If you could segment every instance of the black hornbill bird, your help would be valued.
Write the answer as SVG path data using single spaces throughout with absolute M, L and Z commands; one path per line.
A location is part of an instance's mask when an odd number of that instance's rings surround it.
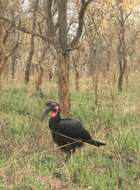
M 93 145 L 97 147 L 104 146 L 105 144 L 105 143 L 94 140 L 92 138 L 88 131 L 83 127 L 80 121 L 72 119 L 62 119 L 60 115 L 60 107 L 58 103 L 51 101 L 50 101 L 46 103 L 46 107 L 44 111 L 42 117 L 42 121 L 48 113 L 51 112 L 51 117 L 49 120 L 49 127 L 51 131 L 53 140 L 60 148 L 60 149 L 66 153 L 70 154 L 75 152 L 75 149 L 84 145 L 84 143 L 87 143 Z

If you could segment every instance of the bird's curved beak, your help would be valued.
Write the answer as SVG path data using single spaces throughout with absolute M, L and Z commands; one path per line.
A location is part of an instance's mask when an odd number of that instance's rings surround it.
M 41 117 L 41 121 L 45 120 L 44 119 L 49 113 L 51 111 L 50 107 L 46 107 L 43 112 L 42 116 Z

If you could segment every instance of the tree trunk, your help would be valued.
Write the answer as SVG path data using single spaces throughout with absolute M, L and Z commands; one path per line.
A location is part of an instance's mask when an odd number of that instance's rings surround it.
M 12 76 L 12 79 L 15 79 L 16 68 L 17 64 L 17 57 L 16 59 L 17 55 L 17 52 L 15 51 L 11 57 L 11 70 L 12 74 L 11 72 Z M 16 27 L 15 29 L 16 24 L 15 19 L 15 13 L 13 9 L 12 12 L 12 20 L 14 24 L 13 31 L 13 35 L 12 33 L 13 37 L 13 41 L 17 40 L 16 41 L 18 44 L 19 38 L 19 30 L 16 34 Z
M 30 71 L 32 62 L 32 58 L 33 56 L 34 50 L 31 49 L 30 54 L 29 52 L 29 56 L 27 60 L 25 72 L 25 83 L 28 83 L 30 79 Z M 30 46 L 34 46 L 32 42 L 31 43 L 32 45 Z
M 70 108 L 70 98 L 69 79 L 69 65 L 70 57 L 69 52 L 65 49 L 67 49 L 67 1 L 65 0 L 60 0 L 62 1 L 58 1 L 58 15 L 59 31 L 58 29 L 59 36 L 59 40 L 61 48 L 62 49 L 58 49 L 58 82 L 59 96 L 59 100 L 62 114 L 65 116 L 69 114 Z
M 34 40 L 35 36 L 34 35 L 36 28 L 36 12 L 38 8 L 38 0 L 34 0 L 36 1 L 33 1 L 33 8 L 32 23 L 32 32 L 30 44 L 30 50 L 26 65 L 25 74 L 25 83 L 28 83 L 30 78 L 30 73 L 32 61 L 33 56 L 34 52 Z
M 43 82 L 43 78 L 44 70 L 42 66 L 40 65 L 38 76 L 38 77 L 35 83 L 36 87 L 36 91 L 39 96 L 41 97 L 45 96 L 43 94 L 42 88 L 41 90 L 41 86 Z
M 43 82 L 44 69 L 42 65 L 43 60 L 44 61 L 46 50 L 45 46 L 42 52 L 42 56 L 41 54 L 40 58 L 38 66 L 39 64 L 39 70 L 37 79 L 35 83 L 36 85 L 36 90 L 39 91 L 40 91 L 40 92 L 43 96 L 43 93 L 41 87 L 41 86 Z
M 121 93 L 122 89 L 124 75 L 126 71 L 127 67 L 126 51 L 125 35 L 125 21 L 123 9 L 121 3 L 120 5 L 121 1 L 119 0 L 118 1 L 120 15 L 119 24 L 120 29 L 119 34 L 119 39 L 118 52 L 118 56 L 119 72 L 118 85 L 118 89 Z
M 79 83 L 79 76 L 80 78 L 79 73 L 78 65 L 80 54 L 80 50 L 76 53 L 78 54 L 72 55 L 72 61 L 74 66 L 75 74 L 75 88 L 78 92 L 80 88 Z
M 2 80 L 1 82 L 2 78 L 1 80 L 2 77 L 3 65 L 3 41 L 2 43 L 3 39 L 3 22 L 4 21 L 0 20 L 0 88 L 1 86 Z M 2 16 L 3 12 L 2 14 L 1 4 L 0 2 L 0 16 Z
M 50 42 L 54 47 L 56 50 L 58 58 L 58 82 L 59 96 L 59 100 L 63 115 L 67 115 L 69 113 L 70 109 L 70 99 L 69 78 L 69 62 L 70 60 L 69 55 L 69 51 L 73 50 L 77 45 L 81 36 L 83 28 L 84 22 L 84 17 L 86 9 L 88 5 L 93 0 L 81 1 L 81 6 L 79 11 L 78 22 L 78 27 L 74 38 L 68 44 L 68 33 L 67 28 L 68 30 L 67 23 L 68 20 L 67 15 L 67 10 L 68 10 L 67 6 L 68 0 L 60 0 L 56 1 L 50 0 L 44 0 L 44 9 L 46 14 L 47 20 L 47 35 Z M 56 3 L 57 7 L 57 9 L 58 15 L 57 24 L 53 22 L 56 18 L 53 17 L 57 14 L 53 14 L 53 7 Z
M 59 95 L 59 99 L 62 115 L 65 116 L 69 114 L 70 108 L 70 98 L 69 81 L 69 53 L 65 54 L 65 55 L 61 52 L 59 52 L 58 55 L 58 85 Z
M 79 72 L 76 72 L 75 75 L 75 87 L 78 92 L 80 90 L 79 81 Z
M 15 79 L 16 66 L 17 64 L 16 55 L 14 53 L 11 58 L 12 64 L 11 62 L 12 66 L 12 79 Z
M 125 42 L 125 33 L 124 24 L 122 27 L 122 39 L 121 37 L 122 43 L 122 59 L 121 57 L 122 64 L 120 66 L 120 73 L 118 83 L 118 87 L 119 91 L 122 91 L 122 86 L 124 75 L 126 71 L 127 67 L 126 53 Z

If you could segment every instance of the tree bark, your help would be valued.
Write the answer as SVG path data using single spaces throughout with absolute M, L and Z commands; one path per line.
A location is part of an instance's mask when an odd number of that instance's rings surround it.
M 78 63 L 80 55 L 80 49 L 79 51 L 74 54 L 76 55 L 72 55 L 72 61 L 74 66 L 75 74 L 75 88 L 78 92 L 80 88 L 79 83 L 79 77 L 80 79 L 78 65 L 80 63 Z
M 64 116 L 68 115 L 70 110 L 70 97 L 69 80 L 69 53 L 65 54 L 65 55 L 61 52 L 59 52 L 58 55 L 58 68 L 59 66 L 58 73 L 58 85 L 59 95 L 59 99 L 61 110 L 61 111 L 63 115 Z
M 59 51 L 57 51 L 58 59 L 58 78 L 59 84 L 58 82 L 59 96 L 59 100 L 61 108 L 61 111 L 64 116 L 68 115 L 70 110 L 70 98 L 69 81 L 69 63 L 70 59 L 69 52 L 67 52 L 67 14 L 67 1 L 65 0 L 60 0 L 62 1 L 58 1 L 58 14 L 59 32 L 59 40 L 61 48 L 61 50 Z
M 33 1 L 33 8 L 32 23 L 32 32 L 30 44 L 30 50 L 28 58 L 26 63 L 25 74 L 25 83 L 28 83 L 30 78 L 30 73 L 32 61 L 33 56 L 34 52 L 34 42 L 35 36 L 33 35 L 36 29 L 36 12 L 38 8 L 38 0 L 34 0 L 36 1 Z
M 40 93 L 40 95 L 44 95 L 43 94 L 41 87 L 41 86 L 43 82 L 43 78 L 44 70 L 42 66 L 40 64 L 39 69 L 39 71 L 37 79 L 35 83 L 36 87 L 36 91 Z
M 15 75 L 17 62 L 16 53 L 17 55 L 16 50 L 11 57 L 11 69 L 12 79 L 15 79 Z M 16 38 L 17 44 L 18 42 L 19 38 L 19 34 L 20 33 L 16 34 L 16 29 L 17 28 L 13 27 L 13 42 Z M 15 22 L 15 15 L 13 14 L 15 14 L 13 10 L 12 12 L 12 20 L 14 24 Z
M 12 70 L 11 68 L 12 72 L 12 79 L 15 79 L 16 66 L 17 64 L 16 55 L 14 53 L 11 58 Z
M 119 34 L 119 39 L 118 52 L 118 56 L 119 72 L 118 85 L 118 89 L 121 93 L 123 87 L 122 84 L 123 86 L 123 81 L 124 75 L 126 71 L 127 67 L 126 51 L 125 35 L 125 21 L 123 9 L 121 4 L 119 3 L 121 3 L 120 0 L 118 0 L 119 10 L 120 13 L 119 24 L 120 29 Z
M 42 51 L 42 53 L 40 57 L 39 64 L 38 63 L 39 67 L 39 70 L 37 79 L 35 83 L 36 85 L 36 91 L 40 91 L 41 94 L 43 94 L 41 87 L 41 86 L 43 82 L 44 69 L 42 65 L 43 60 L 44 61 L 46 50 L 45 45 L 44 48 Z

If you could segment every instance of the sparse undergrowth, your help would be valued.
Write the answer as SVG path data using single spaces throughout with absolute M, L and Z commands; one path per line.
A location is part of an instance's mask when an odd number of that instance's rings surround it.
M 69 161 L 65 162 L 65 156 L 58 151 L 52 142 L 49 130 L 45 122 L 41 123 L 39 120 L 43 107 L 47 99 L 57 98 L 55 93 L 51 92 L 45 97 L 41 97 L 37 95 L 28 96 L 26 87 L 21 88 L 9 88 L 4 90 L 0 90 L 0 190 L 6 190 L 10 189 L 14 190 L 31 189 L 39 190 L 54 189 L 82 190 L 86 189 L 99 190 L 113 190 L 120 189 L 135 190 L 140 189 L 140 129 L 139 125 L 140 121 L 140 114 L 137 110 L 138 105 L 136 99 L 138 100 L 139 96 L 138 89 L 135 94 L 131 91 L 127 94 L 123 93 L 119 95 L 116 93 L 113 99 L 107 94 L 105 98 L 100 92 L 98 106 L 94 106 L 94 94 L 92 91 L 86 92 L 84 91 L 72 93 L 72 109 L 71 116 L 80 119 L 86 127 L 96 139 L 102 140 L 107 143 L 106 147 L 99 149 L 89 145 L 87 145 L 81 149 L 79 149 L 73 157 Z

